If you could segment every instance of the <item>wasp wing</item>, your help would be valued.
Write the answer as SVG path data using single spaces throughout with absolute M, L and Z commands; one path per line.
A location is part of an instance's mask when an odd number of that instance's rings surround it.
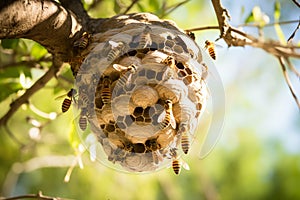
M 161 122 L 165 119 L 166 113 L 164 110 L 159 116 L 157 121 L 160 123 Z

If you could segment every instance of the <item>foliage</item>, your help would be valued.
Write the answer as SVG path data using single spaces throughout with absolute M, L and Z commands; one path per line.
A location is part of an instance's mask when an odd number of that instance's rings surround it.
M 61 116 L 60 111 L 62 99 L 56 98 L 67 93 L 73 83 L 71 70 L 66 64 L 56 79 L 52 79 L 43 89 L 35 93 L 9 121 L 9 131 L 1 126 L 0 143 L 0 181 L 1 195 L 8 196 L 42 192 L 46 195 L 72 199 L 200 199 L 300 199 L 300 192 L 297 187 L 300 177 L 300 154 L 299 143 L 293 143 L 288 137 L 295 141 L 299 140 L 300 135 L 299 116 L 288 93 L 280 74 L 273 66 L 261 67 L 273 62 L 266 54 L 258 54 L 249 49 L 236 51 L 223 49 L 216 52 L 221 54 L 216 64 L 224 81 L 228 102 L 227 120 L 224 129 L 223 136 L 213 153 L 203 160 L 198 159 L 199 147 L 194 144 L 191 154 L 184 159 L 190 164 L 191 171 L 182 171 L 181 176 L 175 176 L 171 170 L 166 169 L 153 174 L 135 175 L 118 172 L 90 160 L 88 153 L 81 150 L 79 138 L 74 127 L 74 120 L 77 116 L 75 112 L 69 111 Z M 5 114 L 11 102 L 25 92 L 51 65 L 51 56 L 41 45 L 25 39 L 1 40 L 0 65 L 0 117 Z M 209 5 L 195 1 L 146 1 L 137 2 L 129 12 L 152 12 L 162 17 L 171 18 L 183 26 L 199 26 L 197 18 L 190 17 L 190 15 L 205 17 L 210 23 L 215 17 Z M 276 1 L 271 12 L 263 13 L 270 5 L 263 3 L 252 7 L 248 5 L 236 5 L 244 8 L 243 19 L 237 23 L 254 24 L 263 29 L 273 17 L 275 22 L 279 22 L 283 16 L 282 12 L 294 13 L 283 9 L 289 3 Z M 94 17 L 108 17 L 125 12 L 131 1 L 95 1 L 86 1 L 85 6 Z M 277 36 L 282 43 L 286 41 L 285 35 L 290 28 L 276 23 L 275 29 L 269 37 Z M 201 47 L 206 38 L 218 38 L 218 32 L 212 33 L 196 33 L 197 41 Z M 8 134 L 12 134 L 25 145 L 20 147 Z M 69 182 L 64 182 L 67 172 L 72 169 Z M 229 11 L 237 7 L 227 1 Z M 82 158 L 84 169 L 78 168 Z M 274 115 L 274 109 L 279 110 Z M 286 121 L 280 116 L 286 116 Z M 240 63 L 245 64 L 241 68 Z M 193 22 L 187 25 L 188 21 Z

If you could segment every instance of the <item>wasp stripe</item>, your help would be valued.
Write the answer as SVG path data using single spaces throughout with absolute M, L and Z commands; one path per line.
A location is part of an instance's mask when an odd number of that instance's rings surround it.
M 67 98 L 65 98 L 62 104 L 62 111 L 63 113 L 68 111 L 68 110 L 70 107 L 72 100 Z

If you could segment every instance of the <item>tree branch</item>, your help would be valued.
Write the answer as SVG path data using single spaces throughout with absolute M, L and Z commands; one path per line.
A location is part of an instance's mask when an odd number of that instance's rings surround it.
M 187 29 L 184 31 L 191 32 L 196 31 L 200 31 L 213 29 L 217 30 L 215 29 L 219 30 L 219 26 L 205 26 L 203 27 L 199 27 L 195 28 Z
M 288 85 L 289 88 L 292 95 L 296 102 L 299 109 L 300 109 L 300 103 L 294 90 L 291 82 L 288 75 L 287 69 L 284 62 L 284 58 L 282 57 L 278 57 L 279 62 L 281 66 L 285 80 Z
M 298 24 L 296 28 L 289 38 L 288 39 L 287 41 L 288 43 L 291 42 L 296 34 L 296 33 L 300 27 L 300 18 L 298 21 Z
M 127 14 L 129 11 L 139 0 L 132 0 L 131 4 L 130 4 L 122 14 Z
M 81 0 L 71 0 L 73 1 L 67 0 L 60 0 L 62 6 L 68 10 L 72 11 L 77 17 L 80 22 L 83 26 L 83 28 L 86 28 L 90 17 L 87 12 L 84 8 L 82 3 Z
M 37 60 L 31 60 L 33 59 L 20 61 L 18 62 L 14 61 L 10 63 L 5 64 L 1 63 L 0 64 L 0 71 L 3 70 L 7 69 L 7 68 L 23 66 L 30 68 L 36 68 L 40 69 L 44 68 L 39 64 L 42 62 L 51 62 L 52 60 L 52 58 L 47 56 L 47 57 L 44 56 Z
M 34 40 L 42 45 L 52 54 L 58 59 L 66 61 L 72 54 L 72 45 L 75 39 L 74 36 L 82 27 L 80 20 L 71 12 L 53 0 L 36 0 L 20 1 L 8 0 L 5 5 L 2 2 L 0 9 L 0 39 L 9 38 L 25 38 Z
M 260 39 L 254 37 L 243 32 L 236 28 L 235 28 L 228 24 L 227 20 L 229 15 L 228 14 L 227 10 L 223 8 L 220 2 L 220 0 L 212 0 L 213 5 L 217 16 L 220 32 L 220 37 L 224 39 L 228 46 L 243 46 L 247 45 L 263 49 L 267 52 L 273 54 L 274 56 L 278 56 L 291 57 L 300 58 L 300 54 L 295 52 L 294 51 L 295 48 L 299 48 L 300 47 L 289 45 L 283 45 L 276 41 L 271 40 L 267 41 L 264 41 Z
M 291 0 L 297 5 L 300 9 L 300 3 L 296 0 Z
M 227 21 L 229 17 L 227 10 L 223 8 L 219 0 L 211 0 L 216 14 L 219 26 L 220 32 L 220 38 L 224 39 L 228 46 L 244 46 L 248 45 L 254 47 L 262 49 L 278 58 L 283 71 L 283 75 L 296 102 L 300 110 L 300 104 L 289 78 L 284 62 L 284 59 L 286 59 L 293 72 L 298 76 L 299 74 L 295 68 L 291 64 L 288 59 L 288 58 L 292 57 L 296 58 L 300 58 L 300 54 L 294 50 L 300 47 L 289 45 L 284 45 L 277 41 L 270 40 L 266 41 L 247 34 L 240 30 L 229 25 Z M 297 30 L 297 28 L 294 32 L 294 35 Z
M 49 70 L 37 81 L 21 96 L 10 104 L 10 108 L 8 112 L 0 119 L 0 125 L 4 125 L 5 126 L 12 115 L 18 110 L 20 106 L 29 101 L 27 100 L 36 92 L 40 89 L 44 87 L 47 83 L 49 81 L 54 77 L 59 70 L 62 64 L 63 63 L 56 63 L 59 61 L 54 61 L 53 64 Z

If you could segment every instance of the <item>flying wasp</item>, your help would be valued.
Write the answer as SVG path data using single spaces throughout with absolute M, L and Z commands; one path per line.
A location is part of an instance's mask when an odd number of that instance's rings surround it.
M 120 79 L 119 78 L 119 83 L 124 86 L 124 85 L 129 86 L 127 85 L 131 82 L 132 74 L 134 74 L 137 70 L 137 66 L 133 64 L 132 64 L 128 66 L 127 67 L 119 64 L 113 64 L 113 68 L 122 73 L 123 73 L 123 77 L 122 75 Z M 124 74 L 127 72 L 131 72 L 130 73 L 128 77 Z
M 178 158 L 177 151 L 176 153 L 176 148 L 171 148 L 173 149 L 170 149 L 171 154 L 173 158 L 172 165 L 173 170 L 176 175 L 180 174 L 181 168 L 181 166 L 187 170 L 189 170 L 190 169 L 188 164 L 182 160 Z
M 101 94 L 101 98 L 104 105 L 105 103 L 105 105 L 110 103 L 111 101 L 111 79 L 107 76 L 105 76 L 102 83 Z
M 67 112 L 69 109 L 71 105 L 72 101 L 76 102 L 75 95 L 77 94 L 77 90 L 72 88 L 68 93 L 58 97 L 55 99 L 58 99 L 62 97 L 67 96 L 63 101 L 62 104 L 61 109 L 63 113 Z
M 205 43 L 205 49 L 207 49 L 209 54 L 212 59 L 216 60 L 215 48 L 215 44 L 212 42 L 208 40 L 206 40 Z
M 158 118 L 158 122 L 160 122 L 160 127 L 162 130 L 166 128 L 170 125 L 172 126 L 172 128 L 176 129 L 176 122 L 173 113 L 172 108 L 173 108 L 171 100 L 166 100 L 164 105 L 165 111 L 166 112 L 162 112 Z
M 78 49 L 82 49 L 81 50 L 86 48 L 88 46 L 91 35 L 89 33 L 85 32 L 84 32 L 80 38 L 73 43 L 73 47 Z

